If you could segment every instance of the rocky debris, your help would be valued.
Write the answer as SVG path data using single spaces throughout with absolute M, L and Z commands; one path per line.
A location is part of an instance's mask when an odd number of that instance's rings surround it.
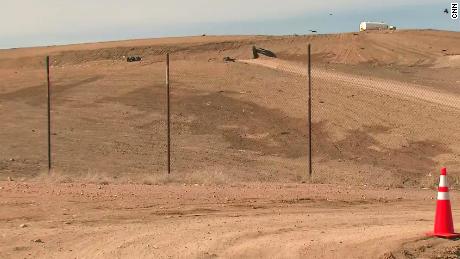
M 225 62 L 234 62 L 237 60 L 234 58 L 230 57 L 226 56 L 228 57 L 224 57 L 223 60 Z
M 143 59 L 139 56 L 128 56 L 127 58 L 127 62 L 138 62 L 142 60 Z
M 392 254 L 394 253 L 388 252 L 383 255 L 383 259 L 395 259 L 396 257 Z
M 34 241 L 32 242 L 39 243 L 43 243 L 45 242 L 40 239 L 35 239 L 31 241 Z

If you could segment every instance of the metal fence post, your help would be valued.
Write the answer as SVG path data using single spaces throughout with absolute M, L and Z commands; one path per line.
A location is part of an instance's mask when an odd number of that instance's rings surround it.
M 47 120 L 48 150 L 48 172 L 50 172 L 52 168 L 51 145 L 51 111 L 50 113 L 51 107 L 51 99 L 50 78 L 50 60 L 49 56 L 46 56 L 46 63 L 47 83 Z
M 169 53 L 167 53 L 166 56 L 166 78 L 167 98 L 167 166 L 168 174 L 172 173 L 171 172 L 171 139 L 170 135 L 171 131 L 170 126 L 171 123 L 170 118 L 170 70 L 169 63 L 170 65 Z
M 311 74 L 311 44 L 308 44 L 308 123 L 309 131 L 308 135 L 309 141 L 309 153 L 308 151 L 309 157 L 309 162 L 308 160 L 309 166 L 308 172 L 310 179 L 312 176 L 312 99 L 311 97 L 312 93 L 311 89 L 312 85 Z

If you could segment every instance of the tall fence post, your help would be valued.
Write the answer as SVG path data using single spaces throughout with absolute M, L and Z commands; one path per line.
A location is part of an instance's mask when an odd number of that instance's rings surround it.
M 166 78 L 167 98 L 167 166 L 168 174 L 172 173 L 171 172 L 171 138 L 170 134 L 171 132 L 170 125 L 171 127 L 170 114 L 170 62 L 169 53 L 167 53 L 166 56 Z
M 309 157 L 308 161 L 309 165 L 308 171 L 310 179 L 312 176 L 312 99 L 311 97 L 312 93 L 311 89 L 312 85 L 311 74 L 311 44 L 308 44 L 308 123 L 309 131 L 308 135 L 309 141 L 309 153 L 308 151 Z
M 50 78 L 50 60 L 49 56 L 46 56 L 46 63 L 47 83 L 47 124 L 48 144 L 48 172 L 50 172 L 52 168 L 51 145 L 51 111 L 50 113 L 51 107 L 51 99 Z

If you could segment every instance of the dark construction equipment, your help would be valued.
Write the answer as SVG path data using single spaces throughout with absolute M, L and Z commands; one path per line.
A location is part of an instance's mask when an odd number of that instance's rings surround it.
M 256 59 L 260 56 L 258 55 L 261 54 L 270 57 L 276 58 L 276 54 L 273 52 L 269 50 L 261 48 L 258 48 L 255 46 L 254 45 L 252 49 L 253 53 L 253 58 Z
M 138 62 L 142 60 L 143 59 L 139 56 L 130 56 L 128 57 L 127 58 L 127 62 Z

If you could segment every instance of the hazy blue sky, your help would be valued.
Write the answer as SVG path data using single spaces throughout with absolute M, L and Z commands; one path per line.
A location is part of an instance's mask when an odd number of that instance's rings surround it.
M 281 0 L 164 0 L 160 1 L 150 0 L 0 0 L 2 14 L 0 18 L 0 48 L 63 44 L 137 38 L 207 34 L 307 34 L 310 28 L 322 33 L 358 31 L 360 21 L 368 20 L 375 21 L 383 21 L 401 28 L 429 28 L 460 31 L 460 19 L 452 20 L 449 15 L 443 13 L 444 8 L 450 8 L 450 1 L 440 0 L 381 0 L 377 1 L 363 0 Z

